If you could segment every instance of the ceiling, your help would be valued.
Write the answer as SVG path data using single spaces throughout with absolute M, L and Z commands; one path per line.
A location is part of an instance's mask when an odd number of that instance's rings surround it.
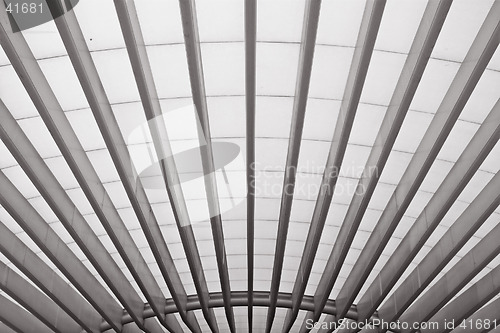
M 362 332 L 416 332 L 413 323 L 439 323 L 438 327 L 421 325 L 420 332 L 498 332 L 493 323 L 500 320 L 500 174 L 500 50 L 500 1 L 486 0 L 366 0 L 177 0 L 82 0 L 68 12 L 64 1 L 53 0 L 46 9 L 67 12 L 51 22 L 15 33 L 0 1 L 0 332 L 333 332 L 341 321 L 346 325 L 336 331 L 354 333 L 358 322 L 381 324 L 363 328 Z M 446 327 L 444 323 L 465 321 L 474 327 Z M 386 330 L 381 323 L 404 323 Z

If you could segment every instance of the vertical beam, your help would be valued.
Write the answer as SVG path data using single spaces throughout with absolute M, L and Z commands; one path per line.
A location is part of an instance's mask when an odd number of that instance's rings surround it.
M 253 313 L 254 247 L 254 230 L 255 226 L 254 222 L 255 212 L 255 126 L 256 104 L 256 45 L 257 23 L 257 0 L 245 0 L 245 71 L 246 125 L 246 158 L 247 198 L 247 276 L 248 285 L 247 289 L 248 293 L 248 331 L 252 333 L 253 327 Z
M 365 80 L 386 2 L 385 0 L 373 0 L 367 1 L 363 15 L 350 69 L 341 109 L 325 171 L 322 182 L 321 191 L 318 198 L 313 215 L 313 222 L 309 231 L 307 244 L 301 264 L 304 271 L 300 270 L 293 291 L 296 298 L 292 312 L 287 314 L 284 331 L 289 331 L 298 313 L 298 306 L 303 296 L 311 270 L 314 257 L 317 249 L 332 197 L 345 150 Z M 353 234 L 350 230 L 349 225 L 344 224 L 335 243 L 315 294 L 315 300 L 314 321 L 318 321 L 325 305 L 352 241 Z M 306 319 L 312 316 L 308 314 Z
M 225 311 L 231 333 L 235 331 L 234 315 L 230 300 L 230 285 L 224 241 L 223 229 L 218 198 L 218 194 L 211 140 L 208 110 L 205 91 L 205 86 L 197 20 L 195 0 L 179 0 L 184 36 L 193 102 L 196 108 L 201 125 L 198 129 L 198 136 L 201 144 L 206 143 L 205 148 L 201 150 L 201 158 L 205 176 L 204 179 L 214 243 L 221 287 L 225 303 Z M 208 324 L 214 326 L 211 330 L 217 330 L 215 320 L 213 324 Z
M 160 105 L 139 22 L 132 1 L 114 0 L 115 5 L 130 60 L 146 117 L 149 122 L 151 134 L 158 159 L 160 163 L 160 167 L 173 212 L 196 289 L 202 305 L 202 312 L 215 333 L 217 330 L 214 312 L 208 306 L 209 295 L 203 268 L 182 190 L 174 158 L 162 158 L 162 156 L 171 156 L 172 152 L 166 129 L 162 123 L 153 120 L 163 114 Z M 189 319 L 188 327 L 197 333 L 200 329 L 192 312 L 187 312 L 186 315 Z
M 355 232 L 358 228 L 378 180 L 383 170 L 408 110 L 446 17 L 452 2 L 451 0 L 429 0 L 400 76 L 373 147 L 357 187 L 364 189 L 363 194 L 355 194 L 342 225 L 351 226 L 351 232 Z M 346 314 L 372 270 L 389 239 L 391 235 L 387 235 L 381 239 L 372 233 L 369 239 L 336 298 L 337 318 L 344 318 Z M 368 170 L 375 170 L 369 175 Z
M 57 333 L 78 333 L 82 332 L 82 328 L 55 303 L 46 296 L 22 277 L 2 262 L 0 262 L 0 288 L 13 299 L 21 305 L 53 331 Z
M 395 191 L 376 226 L 374 233 L 378 237 L 387 233 L 392 234 L 400 218 L 404 214 L 454 125 L 497 47 L 500 40 L 500 2 L 495 2 L 460 68 L 426 132 Z M 411 252 L 407 252 L 406 247 L 398 247 L 380 273 L 362 297 L 358 304 L 359 320 L 363 321 L 369 317 L 381 303 L 407 266 L 414 257 L 427 238 L 425 237 L 411 246 Z M 409 240 L 403 240 L 401 244 L 408 244 Z
M 286 161 L 283 188 L 281 199 L 279 219 L 270 294 L 270 305 L 268 309 L 266 324 L 266 332 L 269 333 L 271 330 L 276 311 L 276 307 L 281 277 L 290 217 L 293 200 L 297 168 L 308 96 L 315 46 L 321 4 L 321 0 L 307 0 L 305 3 L 304 16 L 301 45 L 298 67 L 294 103 L 292 113 L 292 121 L 290 130 L 288 150 Z
M 11 329 L 18 333 L 55 333 L 32 315 L 26 311 L 21 307 L 15 304 L 4 296 L 0 294 L 0 320 Z
M 69 11 L 55 20 L 58 29 L 81 84 L 110 154 L 113 160 L 125 190 L 161 272 L 183 319 L 196 333 L 200 331 L 194 318 L 188 319 L 185 306 L 187 299 L 186 292 L 153 212 L 140 179 L 135 180 L 134 171 L 129 153 L 110 104 L 84 38 L 83 34 L 73 11 Z M 165 306 L 165 300 L 161 300 L 152 309 L 162 325 L 166 326 L 163 310 Z M 169 321 L 175 323 L 177 318 L 167 315 Z M 179 324 L 174 324 L 175 330 L 180 330 Z
M 378 312 L 379 316 L 386 321 L 390 321 L 403 313 L 419 295 L 431 282 L 490 215 L 500 205 L 500 175 L 497 174 L 473 201 L 414 270 L 383 305 Z M 443 182 L 425 208 L 424 212 L 415 221 L 402 242 L 401 247 L 411 252 L 411 243 L 422 238 L 428 238 L 427 234 L 432 232 L 446 213 L 498 141 L 500 137 L 500 100 L 499 100 L 452 168 Z
M 5 52 L 48 129 L 92 207 L 130 272 L 148 301 L 154 306 L 158 306 L 163 298 L 161 292 L 148 267 L 132 239 L 72 128 L 43 73 L 21 33 L 13 33 L 4 10 L 0 10 L 1 20 L 0 41 Z M 100 263 L 101 272 L 106 282 L 115 293 L 136 323 L 142 328 L 142 315 L 144 304 L 130 283 L 108 254 L 105 261 Z M 15 157 L 25 161 L 34 158 L 38 162 L 46 166 L 35 151 L 34 155 Z M 53 188 L 38 184 L 37 188 L 41 193 L 46 192 L 45 197 L 50 196 L 47 192 Z M 55 211 L 59 209 L 60 202 L 52 197 L 47 201 L 52 201 L 51 208 Z M 37 178 L 38 171 L 28 165 L 22 169 L 28 169 L 36 175 L 31 178 Z M 91 256 L 96 250 L 92 248 L 86 248 L 87 254 Z M 51 186 L 64 192 L 56 180 L 56 185 Z M 116 281 L 120 281 L 124 288 L 117 288 Z M 118 280 L 112 279 L 106 274 L 113 274 Z M 4 9 L 4 4 L 0 2 L 0 7 Z M 37 182 L 46 180 L 38 178 Z M 31 145 L 28 140 L 25 146 Z
M 0 252 L 49 297 L 57 304 L 86 331 L 89 333 L 98 333 L 102 319 L 98 312 L 67 283 L 45 263 L 31 250 L 10 230 L 2 223 L 0 223 Z M 70 276 L 69 280 L 75 281 Z M 78 288 L 78 283 L 73 284 Z M 95 289 L 100 289 L 96 286 Z

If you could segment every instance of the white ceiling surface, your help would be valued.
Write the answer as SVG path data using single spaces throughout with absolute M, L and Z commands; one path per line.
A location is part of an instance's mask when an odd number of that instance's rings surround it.
M 365 1 L 342 0 L 336 1 L 323 0 L 299 162 L 297 181 L 286 248 L 280 292 L 291 292 L 302 253 L 317 194 L 316 188 L 320 183 L 347 77 Z M 426 1 L 388 0 L 343 165 L 306 292 L 313 296 L 352 196 L 352 190 L 357 183 L 383 118 L 425 7 Z M 304 0 L 268 1 L 258 1 L 256 152 L 258 182 L 280 190 L 287 151 L 301 37 Z M 410 160 L 492 4 L 490 0 L 473 1 L 465 0 L 454 2 L 400 132 L 330 298 L 335 298 Z M 245 129 L 243 1 L 197 0 L 197 8 L 206 88 L 213 141 L 236 143 L 245 157 Z M 54 23 L 50 22 L 23 32 L 36 58 L 108 193 L 167 298 L 169 293 L 126 195 L 58 33 Z M 123 135 L 127 137 L 137 125 L 146 121 L 112 1 L 82 0 L 74 9 Z M 135 1 L 163 112 L 190 105 L 191 95 L 178 3 L 172 0 Z M 439 155 L 360 294 L 368 287 L 445 177 L 500 95 L 500 51 L 497 50 Z M 98 236 L 131 281 L 131 276 L 93 211 L 4 53 L 0 50 L 0 97 Z M 281 191 L 257 191 L 255 230 L 255 290 L 270 290 Z M 246 235 L 246 208 L 244 200 L 238 207 L 222 214 L 231 290 L 247 290 Z M 4 145 L 0 143 L 0 168 L 91 271 L 97 274 Z M 500 145 L 498 143 L 406 272 L 410 272 L 500 168 Z M 196 293 L 167 196 L 166 191 L 146 190 L 188 294 Z M 210 292 L 221 292 L 211 230 L 209 223 L 198 223 L 193 226 Z M 0 220 L 52 267 L 54 266 L 4 210 L 0 207 Z M 499 208 L 444 270 L 443 274 L 499 221 L 500 213 Z M 245 169 L 230 165 L 226 172 L 236 181 L 245 179 Z M 246 328 L 246 308 L 235 308 L 236 326 Z M 256 307 L 254 321 L 255 329 L 264 324 L 267 309 Z M 274 328 L 279 332 L 286 311 L 278 308 Z M 220 323 L 225 323 L 223 308 L 215 310 Z M 131 151 L 147 144 L 143 141 L 132 143 Z M 497 257 L 484 271 L 486 272 L 500 263 Z M 196 314 L 200 322 L 205 323 L 201 312 Z

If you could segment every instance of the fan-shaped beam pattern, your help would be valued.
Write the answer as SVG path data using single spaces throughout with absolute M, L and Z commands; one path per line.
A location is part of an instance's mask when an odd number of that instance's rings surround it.
M 37 289 L 22 277 L 2 262 L 0 262 L 0 288 L 7 294 L 31 313 L 48 327 L 57 333 L 80 333 L 83 329 L 57 305 L 42 292 Z
M 413 157 L 389 202 L 381 218 L 377 224 L 376 229 L 391 231 L 391 225 L 397 222 L 410 203 L 456 121 L 493 54 L 499 42 L 500 3 L 496 1 L 458 71 Z M 410 242 L 410 238 L 405 237 L 398 248 L 389 260 L 358 303 L 358 307 L 361 321 L 365 320 L 376 310 L 396 281 L 424 243 L 430 233 L 430 228 L 418 241 L 410 245 L 411 253 L 403 247 Z
M 2 140 L 10 150 L 35 186 L 40 192 L 61 222 L 95 267 L 107 281 L 117 297 L 126 300 L 119 291 L 133 290 L 111 257 L 55 178 L 6 108 L 0 103 L 1 112 L 0 133 Z M 32 239 L 68 278 L 114 329 L 119 331 L 121 327 L 120 319 L 122 308 L 91 274 L 64 242 L 59 237 L 2 172 L 0 172 L 0 180 L 2 184 L 2 191 L 0 195 L 2 205 Z
M 2 223 L 0 223 L 0 252 L 51 299 L 88 333 L 98 333 L 102 318 L 97 311 L 68 284 L 51 268 L 45 263 Z
M 54 333 L 54 331 L 50 329 L 40 321 L 22 308 L 21 306 L 17 305 L 8 299 L 4 296 L 0 294 L 0 320 L 11 329 L 18 333 Z
M 396 87 L 373 148 L 366 164 L 365 170 L 376 170 L 369 178 L 363 177 L 359 183 L 365 190 L 362 195 L 353 197 L 359 202 L 352 201 L 351 205 L 358 208 L 362 207 L 364 211 L 387 161 L 409 107 L 430 57 L 431 53 L 444 23 L 452 1 L 446 0 L 442 1 L 429 1 L 418 29 Z M 375 229 L 369 238 L 345 283 L 342 287 L 336 300 L 338 308 L 337 318 L 342 318 L 358 294 L 384 248 L 390 238 L 390 233 L 378 234 L 383 229 Z M 358 226 L 362 215 L 353 215 L 354 221 L 344 220 Z

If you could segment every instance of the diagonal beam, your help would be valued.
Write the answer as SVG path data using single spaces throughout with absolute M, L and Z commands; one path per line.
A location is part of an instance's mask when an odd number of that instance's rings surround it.
M 252 333 L 253 325 L 253 316 L 254 262 L 254 230 L 255 226 L 254 222 L 255 212 L 255 123 L 256 101 L 256 45 L 257 23 L 257 0 L 245 0 L 245 79 L 246 117 L 246 164 L 247 192 L 247 275 L 248 285 L 247 289 L 248 293 L 248 331 Z
M 83 328 L 87 333 L 98 333 L 100 324 L 102 320 L 97 311 L 67 283 L 45 263 L 31 250 L 9 229 L 2 223 L 0 223 L 0 252 L 51 299 Z M 88 276 L 92 277 L 88 272 Z M 85 277 L 85 274 L 80 275 Z M 70 280 L 75 280 L 70 277 Z
M 380 318 L 390 321 L 400 316 L 407 308 L 430 283 L 470 238 L 478 230 L 488 217 L 500 204 L 500 176 L 496 175 L 478 196 L 473 201 L 415 269 L 382 306 L 378 312 Z M 441 219 L 451 207 L 468 182 L 499 140 L 500 136 L 500 99 L 481 126 L 430 201 L 421 215 L 417 219 L 405 238 L 413 240 L 429 236 L 425 234 L 435 229 Z M 411 252 L 411 246 L 407 242 L 406 249 Z
M 431 319 L 432 322 L 439 323 L 439 328 L 425 329 L 420 329 L 421 333 L 446 333 L 452 330 L 445 327 L 445 322 L 450 322 L 457 323 L 457 326 L 470 316 L 472 315 L 500 292 L 500 266 L 497 266 L 473 285 L 437 312 Z
M 83 217 L 78 211 L 20 128 L 8 110 L 0 102 L 0 137 L 45 199 L 56 215 L 97 270 L 115 292 L 127 290 L 126 280 L 117 266 Z M 2 190 L 0 194 L 0 203 L 41 249 L 56 265 L 113 328 L 119 332 L 121 326 L 120 319 L 122 310 L 118 303 L 114 300 L 91 274 L 62 240 L 57 235 L 1 171 L 0 182 Z M 11 137 L 16 138 L 17 143 L 11 142 Z
M 4 296 L 0 294 L 0 320 L 7 326 L 11 329 L 18 333 L 54 333 L 54 332 L 32 315 L 26 311 L 21 307 L 17 305 L 8 299 Z
M 289 332 L 298 313 L 298 305 L 303 297 L 312 266 L 331 201 L 348 140 L 368 69 L 386 1 L 382 0 L 374 0 L 366 3 L 345 91 L 330 151 L 312 221 L 298 274 L 293 291 L 294 296 L 297 300 L 294 305 L 293 311 L 288 313 L 285 322 L 284 331 Z M 315 294 L 315 301 L 314 320 L 318 321 L 348 250 L 352 239 L 348 224 L 343 226 L 335 243 Z M 309 318 L 311 314 L 305 317 Z
M 0 40 L 5 52 L 48 129 L 92 207 L 136 282 L 146 298 L 154 306 L 158 306 L 163 298 L 161 291 L 148 267 L 136 246 L 93 167 L 48 83 L 22 34 L 13 32 L 9 25 L 6 13 L 2 11 L 1 20 Z M 106 282 L 139 326 L 142 328 L 142 313 L 144 304 L 137 293 L 116 264 L 108 254 L 99 266 Z M 52 176 L 51 181 L 55 181 L 55 185 L 47 186 L 41 185 L 45 180 L 37 177 L 41 172 L 30 165 L 23 167 L 26 173 L 32 173 L 30 180 L 39 182 L 37 188 L 41 194 L 45 192 L 46 201 L 51 201 L 51 208 L 55 211 L 60 209 L 60 202 L 52 197 L 50 191 L 56 188 L 60 191 L 64 191 Z M 46 167 L 36 152 L 32 155 L 15 157 L 31 164 L 31 158 Z M 93 248 L 85 248 L 86 254 L 97 259 L 104 259 L 99 255 L 92 254 L 97 250 Z M 100 253 L 105 250 L 101 243 Z M 123 288 L 116 287 L 118 281 Z M 10 136 L 14 141 L 18 138 Z M 29 141 L 22 145 L 28 146 Z M 116 279 L 111 277 L 111 273 Z
M 282 195 L 281 200 L 277 235 L 270 294 L 270 305 L 268 309 L 266 324 L 266 332 L 269 333 L 271 330 L 276 311 L 276 306 L 281 278 L 287 236 L 295 186 L 296 172 L 300 150 L 303 128 L 308 97 L 314 52 L 321 5 L 321 0 L 309 0 L 305 2 L 304 19 L 300 54 L 299 58 L 297 78 L 294 102 L 292 113 L 292 119 L 290 131 L 288 151 L 286 161 Z
M 165 184 L 173 212 L 196 289 L 202 305 L 202 311 L 213 331 L 218 331 L 213 310 L 208 308 L 208 290 L 200 257 L 185 201 L 180 184 L 177 169 L 173 158 L 160 158 L 164 156 L 172 156 L 172 151 L 165 126 L 161 122 L 153 120 L 162 115 L 161 109 L 148 58 L 145 45 L 136 12 L 131 1 L 126 2 L 115 0 L 115 5 L 129 56 L 146 117 L 149 122 L 151 134 Z M 201 331 L 192 312 L 187 312 L 189 327 L 196 332 Z
M 2 322 L 0 322 L 0 332 L 7 333 L 15 333 L 17 332 Z
M 427 64 L 433 48 L 438 37 L 452 2 L 451 0 L 429 1 L 416 34 L 387 111 L 367 162 L 357 188 L 364 188 L 363 193 L 355 195 L 350 205 L 342 227 L 350 225 L 352 234 L 357 230 L 393 146 Z M 343 318 L 355 299 L 372 270 L 384 248 L 390 238 L 390 234 L 386 234 L 382 238 L 375 231 L 370 237 L 340 291 L 336 301 L 338 319 Z M 374 173 L 366 172 L 374 169 Z
M 490 232 L 454 266 L 424 294 L 400 317 L 402 322 L 424 322 L 430 319 L 434 315 L 450 300 L 489 263 L 500 253 L 500 244 L 498 240 L 500 236 L 500 225 L 498 225 Z M 482 283 L 486 284 L 488 288 L 486 289 L 487 295 L 483 295 L 485 291 L 472 289 L 470 293 L 466 292 L 469 297 L 466 302 L 459 304 L 460 310 L 454 309 L 456 314 L 466 310 L 470 303 L 475 301 L 480 302 L 479 298 L 483 297 L 485 298 L 492 297 L 497 294 L 500 289 L 500 284 L 499 275 L 500 267 L 499 267 L 487 274 L 485 279 L 481 279 Z M 456 307 L 458 303 L 452 302 L 450 306 Z M 406 333 L 414 331 L 409 329 L 402 332 Z M 464 300 L 460 297 L 456 299 Z
M 452 83 L 416 151 L 379 221 L 376 226 L 375 234 L 382 235 L 393 232 L 401 216 L 409 205 L 456 121 L 496 49 L 500 39 L 500 2 L 495 2 Z M 405 237 L 400 245 L 358 303 L 359 316 L 361 321 L 367 319 L 377 308 L 397 281 L 423 244 L 432 230 L 423 230 L 423 237 L 414 242 Z M 438 216 L 437 220 L 441 220 L 442 216 Z
M 187 318 L 185 305 L 187 298 L 186 292 L 162 234 L 139 177 L 136 181 L 135 172 L 131 163 L 131 158 L 107 97 L 74 12 L 70 11 L 55 20 L 58 29 L 74 67 L 88 101 L 115 165 L 125 190 L 144 233 L 161 272 L 183 319 L 197 333 L 195 320 Z M 159 321 L 165 326 L 165 322 L 163 310 L 165 303 L 164 299 L 156 306 L 152 307 Z M 175 317 L 169 317 L 169 321 L 176 322 Z
M 500 298 L 498 298 L 478 311 L 465 320 L 465 326 L 460 326 L 461 322 L 455 325 L 456 328 L 451 331 L 451 332 L 456 333 L 463 333 L 465 332 L 470 333 L 493 332 L 497 333 L 500 331 L 500 327 L 499 325 L 495 331 L 495 323 L 497 326 L 500 322 Z M 490 327 L 481 327 L 474 325 L 470 325 L 470 323 L 484 322 L 484 321 L 489 319 Z M 448 329 L 443 332 L 450 332 Z
M 14 300 L 21 305 L 53 331 L 57 333 L 78 333 L 82 332 L 82 328 L 55 303 L 13 270 L 8 267 L 5 263 L 0 262 L 0 288 Z
M 230 303 L 230 295 L 231 291 L 227 263 L 222 222 L 218 198 L 218 194 L 210 130 L 208 108 L 206 99 L 201 52 L 199 37 L 195 0 L 179 0 L 184 37 L 193 102 L 195 106 L 201 126 L 197 128 L 200 145 L 205 144 L 205 149 L 201 149 L 201 157 L 204 174 L 205 189 L 207 197 L 212 231 L 213 236 L 221 288 L 226 303 L 225 307 L 225 311 L 229 326 L 231 332 L 235 332 L 234 313 Z

